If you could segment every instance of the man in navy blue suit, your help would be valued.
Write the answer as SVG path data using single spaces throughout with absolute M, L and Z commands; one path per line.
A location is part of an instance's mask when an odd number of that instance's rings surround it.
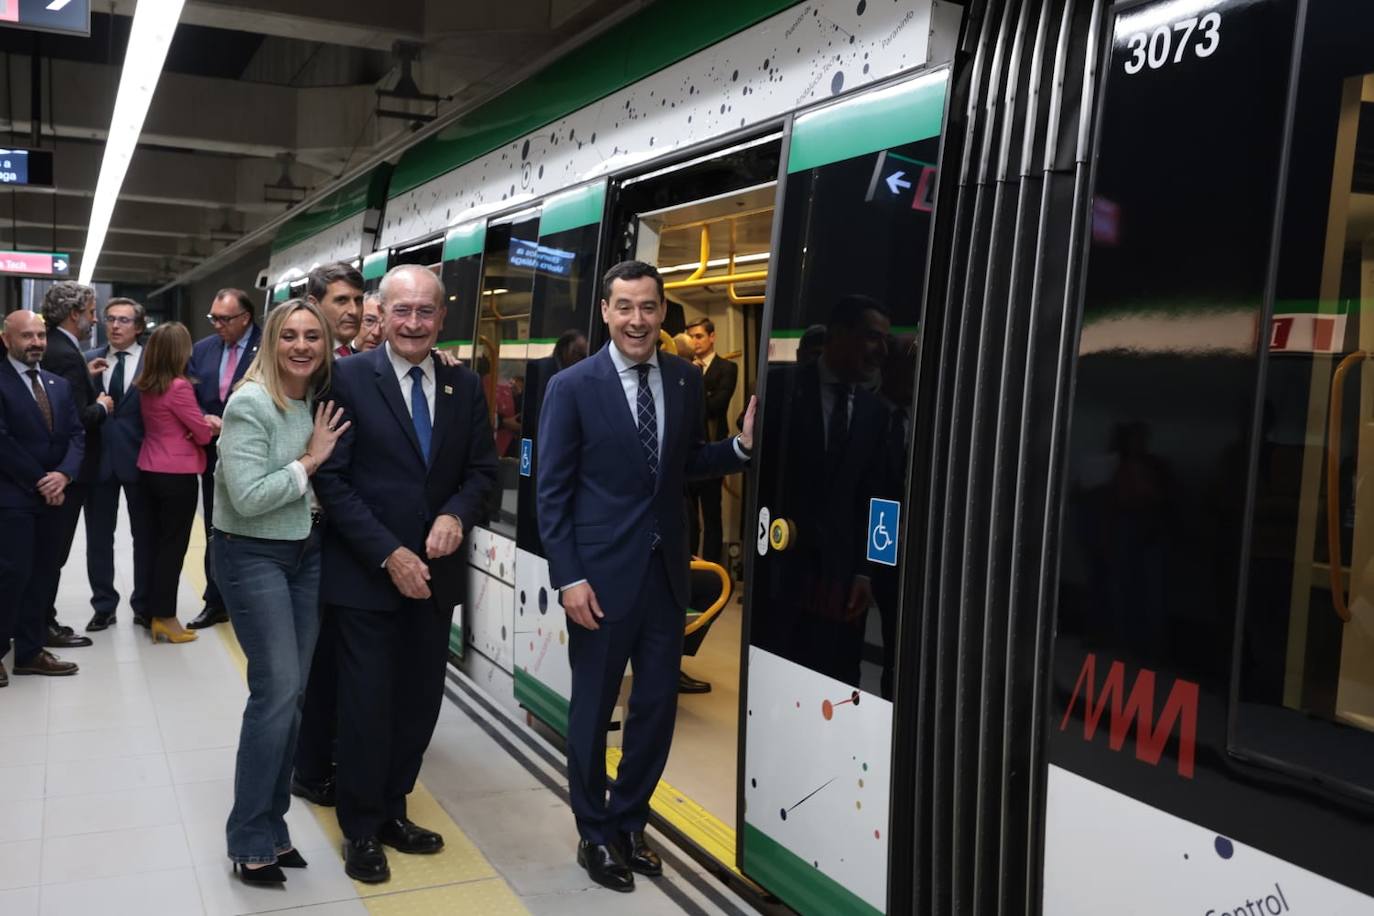
M 661 861 L 644 839 L 650 798 L 667 761 L 675 720 L 690 562 L 683 494 L 686 480 L 717 477 L 743 469 L 752 446 L 755 401 L 751 398 L 739 436 L 718 443 L 705 442 L 703 374 L 683 360 L 656 350 L 666 309 L 662 279 L 653 266 L 633 260 L 615 265 L 603 277 L 601 311 L 612 341 L 597 354 L 553 376 L 543 399 L 538 442 L 537 512 L 552 583 L 560 589 L 562 606 L 570 620 L 569 647 L 572 676 L 567 745 L 570 792 L 580 838 L 577 859 L 594 881 L 617 891 L 633 891 L 633 873 L 661 875 Z M 632 660 L 634 675 L 618 777 L 607 793 L 605 762 L 606 735 L 626 664 Z
M 55 657 L 45 649 L 45 614 L 50 600 L 46 596 L 57 582 L 62 536 L 61 508 L 66 488 L 78 476 L 83 458 L 84 434 L 69 387 L 62 378 L 39 368 L 48 341 L 44 320 L 30 311 L 15 311 L 6 317 L 2 336 L 6 354 L 0 369 L 0 531 L 5 531 L 5 547 L 0 552 L 0 658 L 14 640 L 14 673 L 55 676 L 76 674 L 78 666 Z M 8 676 L 0 662 L 0 687 L 8 685 Z
M 215 332 L 195 343 L 188 372 L 195 381 L 196 396 L 202 411 L 207 415 L 221 416 L 230 393 L 256 355 L 262 331 L 254 322 L 255 308 L 251 298 L 242 289 L 226 288 L 216 294 L 207 317 Z M 209 563 L 210 551 L 207 543 L 205 566 L 206 585 L 203 611 L 187 625 L 193 629 L 205 628 L 229 620 Z M 207 540 L 212 536 L 214 473 L 217 461 L 217 452 L 213 444 L 206 449 L 207 466 L 202 478 L 203 519 Z
M 85 628 L 89 632 L 102 631 L 115 623 L 120 596 L 114 584 L 114 543 L 120 493 L 124 494 L 134 539 L 134 583 L 130 602 L 135 618 L 146 618 L 147 552 L 141 543 L 140 504 L 136 494 L 139 475 L 137 461 L 144 434 L 138 390 L 135 385 L 141 368 L 142 347 L 138 340 L 146 325 L 145 308 L 135 300 L 114 297 L 105 304 L 104 317 L 108 344 L 85 353 L 88 363 L 99 359 L 105 368 L 95 379 L 97 391 L 109 399 L 114 407 L 103 425 L 95 458 L 95 470 L 85 501 L 87 569 L 92 595 L 93 616 Z
M 351 878 L 373 884 L 390 879 L 384 845 L 405 853 L 434 853 L 443 847 L 443 837 L 408 820 L 405 797 L 412 791 L 442 703 L 450 624 L 455 607 L 464 601 L 467 562 L 458 551 L 467 532 L 482 521 L 483 508 L 496 483 L 498 463 L 481 381 L 472 371 L 437 360 L 432 350 L 446 315 L 443 282 L 421 265 L 404 265 L 389 271 L 380 286 L 386 331 L 384 346 L 335 362 L 330 393 L 353 423 L 315 478 L 314 487 L 326 517 L 320 595 L 334 621 L 338 670 L 337 817 L 344 836 L 345 869 Z

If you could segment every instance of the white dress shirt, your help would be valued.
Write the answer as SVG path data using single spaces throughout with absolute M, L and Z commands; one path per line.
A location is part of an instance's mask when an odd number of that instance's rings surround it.
M 409 373 L 416 365 L 395 353 L 388 342 L 384 344 L 388 357 L 398 380 L 407 412 L 413 415 L 412 398 L 414 382 Z M 436 388 L 434 362 L 432 355 L 427 357 L 418 365 L 422 372 L 422 390 L 425 395 L 432 429 L 435 407 L 435 392 Z
M 30 370 L 40 368 L 37 366 L 29 366 L 15 359 L 11 356 L 7 356 L 10 364 L 19 374 L 21 379 L 24 383 L 26 389 L 37 403 L 37 396 L 33 393 L 32 380 L 27 374 Z
M 109 364 L 102 374 L 103 390 L 114 398 L 115 393 L 110 390 L 111 382 L 114 371 L 118 363 L 117 352 L 125 352 L 129 355 L 124 359 L 124 389 L 117 394 L 121 397 L 132 388 L 141 358 L 142 346 L 135 342 L 123 351 L 118 351 L 111 348 L 105 358 Z
M 639 375 L 635 364 L 622 354 L 613 341 L 610 346 L 610 355 L 615 366 L 622 385 L 635 429 L 638 430 L 638 405 Z M 665 406 L 662 373 L 658 361 L 658 353 L 655 349 L 647 362 L 650 368 L 648 379 L 655 406 L 657 439 L 661 453 L 664 439 L 665 423 Z

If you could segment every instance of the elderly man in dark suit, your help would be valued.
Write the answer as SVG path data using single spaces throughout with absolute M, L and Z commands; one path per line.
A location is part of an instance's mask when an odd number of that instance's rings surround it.
M 62 378 L 39 367 L 48 342 L 45 321 L 31 311 L 16 311 L 6 316 L 2 337 L 6 353 L 0 368 L 0 530 L 5 531 L 5 547 L 0 552 L 0 658 L 14 645 L 13 671 L 17 675 L 69 675 L 77 673 L 77 665 L 63 660 L 45 650 L 44 615 L 55 591 L 61 564 L 64 517 L 60 512 L 67 488 L 80 472 L 85 438 L 69 386 Z M 8 675 L 0 662 L 0 687 L 8 685 Z
M 386 882 L 391 874 L 382 845 L 407 853 L 433 853 L 443 847 L 443 837 L 408 820 L 405 798 L 413 788 L 440 709 L 453 608 L 464 600 L 466 569 L 458 548 L 480 518 L 489 493 L 496 485 L 497 457 L 480 380 L 472 371 L 437 360 L 432 350 L 445 318 L 444 284 L 425 267 L 405 264 L 390 271 L 379 286 L 385 315 L 385 345 L 336 363 L 331 392 L 353 422 L 314 481 L 326 520 L 320 595 L 336 628 L 338 672 L 337 814 L 344 837 L 345 871 L 358 881 Z
M 751 398 L 738 438 L 711 444 L 705 441 L 702 374 L 687 362 L 656 349 L 666 309 L 661 277 L 651 265 L 631 260 L 613 266 L 603 278 L 602 318 L 609 328 L 611 343 L 593 356 L 553 376 L 546 390 L 539 430 L 538 517 L 552 583 L 559 588 L 569 627 L 572 685 L 568 724 L 568 767 L 572 805 L 581 839 L 576 857 L 594 881 L 618 891 L 633 891 L 633 873 L 661 875 L 661 861 L 644 839 L 650 797 L 666 763 L 674 729 L 690 563 L 683 506 L 684 483 L 742 470 L 751 448 L 755 405 Z M 634 676 L 618 777 L 607 798 L 606 733 L 627 663 L 633 660 Z
M 95 477 L 101 431 L 113 408 L 112 399 L 98 392 L 92 376 L 104 368 L 103 363 L 88 363 L 83 347 L 95 320 L 95 293 L 90 287 L 70 281 L 59 281 L 45 292 L 42 311 L 48 333 L 47 345 L 41 368 L 61 377 L 67 382 L 85 433 L 85 456 L 79 474 L 67 489 L 63 504 L 57 509 L 59 530 L 57 545 L 58 570 L 64 566 L 69 555 L 89 485 Z M 55 603 L 60 577 L 51 583 L 52 595 L 47 601 L 47 647 L 64 648 L 90 646 L 92 641 L 58 622 Z
M 114 404 L 101 430 L 98 446 L 88 443 L 88 451 L 95 455 L 96 470 L 85 499 L 87 570 L 92 592 L 93 615 L 86 627 L 87 632 L 102 631 L 115 623 L 120 596 L 114 584 L 114 543 L 120 493 L 124 494 L 134 539 L 134 583 L 130 602 L 135 618 L 146 618 L 147 552 L 141 543 L 140 505 L 137 495 L 138 472 L 137 461 L 144 434 L 138 390 L 135 385 L 141 368 L 142 347 L 138 340 L 146 325 L 145 307 L 130 298 L 112 298 L 105 304 L 104 319 L 108 344 L 86 352 L 87 361 L 103 363 L 104 369 L 95 379 L 97 390 Z
M 225 402 L 256 356 L 262 332 L 254 322 L 255 306 L 249 295 L 240 289 L 226 288 L 218 291 L 207 316 L 215 332 L 195 343 L 188 371 L 195 384 L 196 397 L 202 411 L 207 415 L 222 416 Z M 207 542 L 205 565 L 206 584 L 203 610 L 187 626 L 193 629 L 205 628 L 229 620 L 210 566 L 208 543 L 213 515 L 214 477 L 217 453 L 213 443 L 206 450 L 206 470 L 202 477 L 202 503 Z

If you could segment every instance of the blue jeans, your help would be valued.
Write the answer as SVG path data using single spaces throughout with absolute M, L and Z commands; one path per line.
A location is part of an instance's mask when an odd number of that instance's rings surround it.
M 301 541 L 277 541 L 242 537 L 217 531 L 212 541 L 213 564 L 234 630 L 248 662 L 249 697 L 245 707 L 237 755 L 233 807 L 226 825 L 228 856 L 237 863 L 268 864 L 293 847 L 284 818 L 290 804 L 289 783 L 309 668 L 319 630 L 320 545 L 318 532 Z

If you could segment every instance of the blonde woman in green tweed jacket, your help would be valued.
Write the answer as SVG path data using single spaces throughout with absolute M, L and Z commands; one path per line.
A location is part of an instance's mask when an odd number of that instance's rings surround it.
M 228 854 L 242 881 L 249 884 L 275 884 L 286 880 L 282 867 L 299 868 L 307 864 L 292 844 L 284 817 L 289 805 L 289 777 L 300 720 L 300 706 L 319 629 L 320 546 L 310 481 L 349 424 L 331 403 L 314 405 L 314 394 L 328 387 L 332 359 L 328 326 L 314 303 L 293 299 L 274 308 L 267 318 L 258 354 L 225 406 L 215 479 L 212 561 L 236 635 L 248 661 L 249 698 L 245 708 L 237 755 L 234 804 L 226 826 Z

